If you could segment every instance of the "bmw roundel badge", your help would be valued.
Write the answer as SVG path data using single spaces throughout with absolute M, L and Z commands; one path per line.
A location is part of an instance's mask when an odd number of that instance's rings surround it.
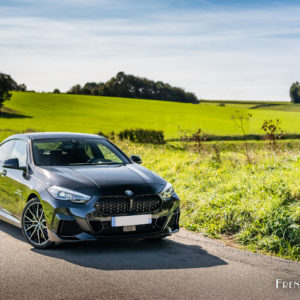
M 129 197 L 133 196 L 133 192 L 130 190 L 126 190 L 125 193 L 125 195 Z

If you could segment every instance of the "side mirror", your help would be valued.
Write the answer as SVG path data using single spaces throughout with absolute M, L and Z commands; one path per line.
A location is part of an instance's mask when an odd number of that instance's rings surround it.
M 142 158 L 141 160 L 140 156 L 136 155 L 131 155 L 130 158 L 133 162 L 140 164 L 142 163 Z
M 18 169 L 25 171 L 26 171 L 26 167 L 20 167 L 19 164 L 19 160 L 17 158 L 13 158 L 11 159 L 5 160 L 3 166 L 3 168 Z

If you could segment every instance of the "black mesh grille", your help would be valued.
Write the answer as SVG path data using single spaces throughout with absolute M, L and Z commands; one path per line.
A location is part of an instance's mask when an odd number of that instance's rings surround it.
M 61 236 L 74 236 L 80 233 L 81 232 L 80 228 L 76 222 L 75 221 L 67 220 L 63 220 L 62 222 L 61 220 L 58 229 L 58 234 Z
M 96 209 L 107 215 L 118 215 L 130 213 L 136 213 L 134 214 L 143 213 L 149 213 L 153 212 L 158 209 L 161 203 L 161 199 L 156 195 L 146 195 L 142 196 L 138 196 L 132 199 L 125 197 L 104 197 L 99 200 L 95 205 Z
M 123 198 L 119 197 L 104 197 L 106 198 L 102 198 L 96 203 L 95 207 L 100 211 L 104 213 L 109 215 L 116 214 L 116 215 L 125 213 L 129 212 L 130 206 L 130 201 L 128 198 L 124 197 Z
M 146 196 L 139 196 L 134 198 L 133 205 L 133 212 L 138 213 L 143 213 L 152 212 L 156 210 L 160 205 L 160 199 L 158 196 L 152 195 L 148 195 Z

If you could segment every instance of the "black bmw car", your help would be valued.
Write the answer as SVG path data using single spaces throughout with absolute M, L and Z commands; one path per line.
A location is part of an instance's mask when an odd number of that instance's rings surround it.
M 140 165 L 143 161 L 137 156 L 128 157 L 106 138 L 96 135 L 69 133 L 30 133 L 26 134 L 13 135 L 2 142 L 0 146 L 0 218 L 22 228 L 25 237 L 34 247 L 43 249 L 48 248 L 56 243 L 94 240 L 132 238 L 161 238 L 171 235 L 179 230 L 179 218 L 180 212 L 179 199 L 171 184 L 159 176 Z

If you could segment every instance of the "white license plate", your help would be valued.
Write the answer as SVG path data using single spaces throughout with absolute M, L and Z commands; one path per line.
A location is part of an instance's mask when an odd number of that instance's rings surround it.
M 151 224 L 152 222 L 152 215 L 137 215 L 133 216 L 128 216 L 112 217 L 112 227 L 120 227 L 127 226 L 138 225 Z

